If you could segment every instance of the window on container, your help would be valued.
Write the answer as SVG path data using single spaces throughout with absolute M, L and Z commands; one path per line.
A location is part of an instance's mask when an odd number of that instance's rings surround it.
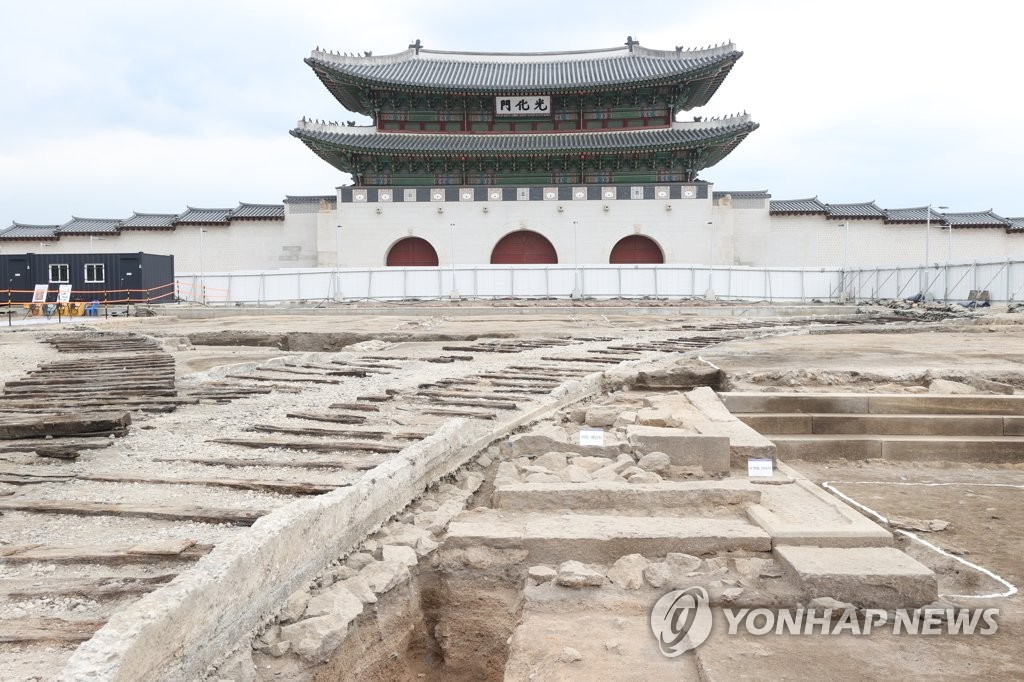
M 85 283 L 101 283 L 105 282 L 105 265 L 101 263 L 94 264 L 85 264 Z
M 69 264 L 49 264 L 49 283 L 69 283 Z

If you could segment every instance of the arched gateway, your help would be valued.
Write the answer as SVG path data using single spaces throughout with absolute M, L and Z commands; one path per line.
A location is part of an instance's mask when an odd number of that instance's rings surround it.
M 438 266 L 439 260 L 436 252 L 429 242 L 419 237 L 409 237 L 400 240 L 392 246 L 387 255 L 386 265 L 390 267 L 414 267 L 418 266 L 427 267 Z
M 610 254 L 609 263 L 614 264 L 664 264 L 664 256 L 659 246 L 650 238 L 640 235 L 630 235 L 616 243 Z
M 543 236 L 535 232 L 523 230 L 508 234 L 500 240 L 493 249 L 490 262 L 494 264 L 557 264 L 558 260 L 556 252 L 552 244 Z

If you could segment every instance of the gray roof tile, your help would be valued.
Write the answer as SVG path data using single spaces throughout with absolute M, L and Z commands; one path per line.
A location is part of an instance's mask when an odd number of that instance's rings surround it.
M 228 224 L 233 209 L 225 208 L 196 208 L 188 206 L 186 211 L 178 216 L 175 222 L 177 224 Z
M 873 200 L 869 202 L 836 204 L 826 204 L 827 213 L 830 218 L 872 219 L 882 219 L 886 216 L 882 209 L 877 206 Z
M 943 222 L 954 227 L 997 227 L 1006 228 L 1011 226 L 1010 221 L 995 214 L 990 210 L 982 212 L 970 212 L 948 213 L 943 213 Z
M 174 223 L 179 214 L 142 213 L 134 212 L 132 216 L 122 222 L 122 229 L 166 229 L 173 228 Z
M 1007 218 L 1010 224 L 1008 228 L 1009 231 L 1024 231 L 1024 217 L 1014 217 L 1012 218 Z
M 929 220 L 929 211 L 927 206 L 910 208 L 886 209 L 884 211 L 885 216 L 884 221 L 887 223 L 927 223 Z M 932 208 L 930 216 L 930 221 L 934 223 L 943 223 L 943 215 L 937 212 Z
M 380 85 L 429 88 L 433 90 L 484 91 L 496 93 L 541 92 L 550 93 L 635 83 L 668 80 L 733 64 L 742 54 L 731 43 L 716 47 L 698 50 L 653 50 L 637 46 L 575 52 L 533 53 L 469 53 L 411 49 L 397 54 L 378 56 L 352 56 L 318 50 L 313 51 L 307 63 L 318 71 Z
M 234 210 L 230 216 L 231 220 L 244 220 L 248 219 L 261 220 L 284 220 L 284 204 L 255 204 L 239 203 L 239 206 Z
M 827 207 L 815 197 L 814 198 L 789 200 L 771 200 L 769 210 L 770 214 L 827 214 Z
M 492 134 L 487 135 L 378 132 L 372 127 L 353 127 L 303 122 L 290 133 L 314 147 L 318 142 L 357 153 L 460 154 L 490 153 L 516 155 L 572 151 L 619 149 L 640 150 L 675 149 L 738 136 L 744 136 L 758 127 L 747 114 L 728 118 L 675 124 L 671 127 L 599 132 L 530 133 Z
M 59 231 L 62 234 L 109 234 L 118 232 L 122 221 L 119 219 L 97 219 L 81 218 L 73 216 L 71 220 L 60 226 Z
M 336 195 L 286 195 L 284 203 L 301 203 L 318 202 L 322 200 L 335 201 L 337 200 Z
M 714 191 L 712 194 L 713 198 L 720 198 L 728 195 L 735 199 L 770 199 L 771 197 L 770 193 L 766 190 L 760 191 Z
M 1 231 L 0 232 L 0 239 L 9 240 L 29 240 L 52 239 L 59 239 L 58 231 L 59 225 L 32 225 L 13 222 L 11 226 Z

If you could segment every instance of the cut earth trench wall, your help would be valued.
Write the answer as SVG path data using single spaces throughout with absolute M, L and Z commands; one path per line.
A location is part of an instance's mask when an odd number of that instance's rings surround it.
M 446 423 L 438 431 L 369 471 L 352 486 L 285 506 L 258 520 L 249 531 L 230 538 L 165 587 L 151 593 L 115 615 L 72 655 L 59 679 L 66 681 L 196 680 L 271 616 L 290 594 L 306 585 L 332 560 L 354 549 L 365 537 L 417 498 L 430 483 L 456 471 L 487 445 L 554 410 L 602 393 L 602 373 L 595 373 L 557 388 L 550 397 L 527 412 L 497 425 L 473 424 L 461 418 Z

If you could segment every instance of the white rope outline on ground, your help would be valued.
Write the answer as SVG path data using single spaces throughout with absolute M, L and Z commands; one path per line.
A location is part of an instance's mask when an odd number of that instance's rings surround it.
M 915 541 L 944 556 L 948 557 L 981 573 L 997 581 L 1007 588 L 1005 592 L 980 595 L 945 594 L 940 596 L 949 597 L 979 599 L 1009 597 L 1017 593 L 1019 588 L 988 569 L 973 563 L 951 553 L 921 538 L 912 532 L 900 529 L 892 529 L 894 533 L 898 533 Z M 821 483 L 824 489 L 888 525 L 889 519 L 841 492 L 827 481 Z M 878 481 L 874 482 L 860 481 L 847 481 L 843 483 L 863 483 L 913 485 L 963 485 L 1023 487 L 1011 484 L 985 484 L 927 483 L 892 482 Z

